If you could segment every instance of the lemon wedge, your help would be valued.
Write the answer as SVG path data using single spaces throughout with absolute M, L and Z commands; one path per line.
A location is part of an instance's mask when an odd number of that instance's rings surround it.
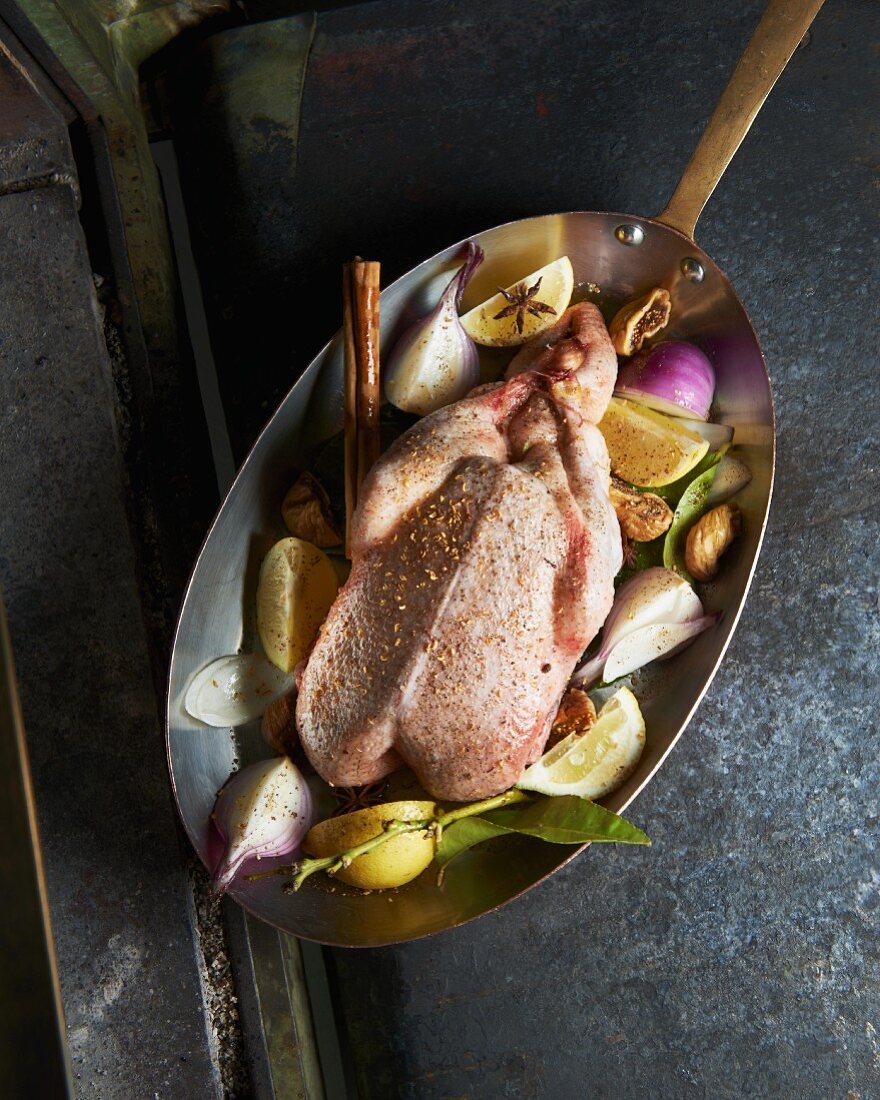
M 357 858 L 347 867 L 335 873 L 333 878 L 366 890 L 386 889 L 403 885 L 421 874 L 433 860 L 435 851 L 435 836 L 425 831 L 414 831 L 396 836 Z M 306 836 L 303 847 L 308 855 L 323 858 L 348 850 L 376 837 L 384 831 L 386 824 L 392 821 L 421 821 L 436 815 L 436 805 L 429 801 L 398 801 L 378 805 L 328 819 L 315 825 Z
M 626 481 L 642 487 L 657 487 L 666 485 L 684 476 L 699 463 L 709 449 L 709 442 L 700 435 L 665 415 L 656 411 L 619 398 L 612 398 L 599 427 L 608 448 L 612 472 Z
M 522 344 L 550 328 L 567 308 L 574 288 L 574 278 L 571 262 L 566 255 L 515 282 L 505 290 L 512 300 L 500 292 L 460 317 L 461 326 L 476 343 L 487 346 L 514 346 Z M 514 308 L 517 299 L 526 299 L 518 312 Z M 530 305 L 531 301 L 550 308 L 550 312 Z M 512 310 L 507 316 L 499 317 L 500 312 Z M 537 285 L 537 289 L 528 297 L 528 292 Z
M 645 745 L 645 724 L 637 700 L 631 691 L 624 687 L 617 691 L 603 706 L 594 725 L 585 733 L 573 733 L 563 739 L 525 772 L 516 786 L 552 796 L 571 795 L 597 800 L 620 786 L 635 768 Z
M 339 586 L 336 572 L 329 558 L 321 550 L 309 543 L 291 536 L 280 541 L 273 546 L 262 563 L 257 592 L 257 627 L 264 650 L 270 661 L 285 672 L 291 672 L 302 658 L 306 656 L 336 596 Z

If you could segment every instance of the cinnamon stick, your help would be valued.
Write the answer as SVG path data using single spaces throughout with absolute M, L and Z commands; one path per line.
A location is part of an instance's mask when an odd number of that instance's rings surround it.
M 358 459 L 357 480 L 358 496 L 364 479 L 380 453 L 379 417 L 380 413 L 380 373 L 379 318 L 380 266 L 379 262 L 361 261 L 354 264 L 354 283 L 357 324 L 355 335 L 356 339 L 358 374 Z
M 343 330 L 345 365 L 345 414 L 344 425 L 345 459 L 346 532 L 345 543 L 346 555 L 350 557 L 350 521 L 357 504 L 360 488 L 366 475 L 380 453 L 379 415 L 381 398 L 380 385 L 379 318 L 380 264 L 358 258 L 344 267 L 343 284 Z
M 355 345 L 351 264 L 343 266 L 343 339 L 344 361 L 344 483 L 345 505 L 345 555 L 350 558 L 350 523 L 357 501 L 357 368 Z

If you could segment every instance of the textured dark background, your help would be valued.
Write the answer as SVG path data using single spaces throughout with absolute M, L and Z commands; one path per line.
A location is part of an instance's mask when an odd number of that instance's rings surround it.
M 450 934 L 391 949 L 328 953 L 341 1015 L 364 1099 L 790 1097 L 866 1100 L 880 1096 L 877 939 L 878 475 L 877 318 L 878 8 L 867 1 L 829 0 L 707 208 L 697 237 L 733 279 L 763 343 L 777 399 L 779 462 L 769 533 L 740 629 L 704 704 L 665 768 L 630 813 L 654 838 L 651 850 L 602 848 L 503 911 Z M 583 207 L 651 214 L 662 208 L 763 6 L 759 3 L 584 0 L 543 4 L 386 0 L 318 15 L 298 130 L 254 116 L 246 159 L 234 159 L 213 52 L 183 48 L 168 103 L 233 447 L 240 460 L 276 402 L 339 322 L 339 264 L 356 252 L 381 258 L 387 280 L 450 241 L 516 216 Z M 129 543 L 132 490 L 125 461 L 126 385 L 106 355 L 72 188 L 63 120 L 50 114 L 4 126 L 0 160 L 0 581 L 7 601 L 32 752 L 70 1036 L 82 1096 L 207 1096 L 215 1086 L 201 1008 L 190 899 L 167 786 L 135 567 L 145 548 Z M 229 80 L 247 60 L 249 29 L 225 31 Z M 286 15 L 284 0 L 244 4 L 254 17 Z M 284 21 L 260 32 L 282 40 Z

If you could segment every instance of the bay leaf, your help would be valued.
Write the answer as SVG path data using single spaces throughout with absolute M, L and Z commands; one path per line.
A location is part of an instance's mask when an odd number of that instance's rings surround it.
M 646 834 L 628 821 L 597 803 L 571 795 L 544 798 L 515 807 L 506 807 L 486 814 L 484 820 L 509 831 L 534 836 L 551 843 L 572 844 L 611 842 L 647 845 L 651 843 Z
M 472 817 L 459 820 L 444 829 L 435 854 L 436 861 L 442 868 L 458 855 L 479 843 L 497 836 L 509 834 L 510 830 L 480 817 Z

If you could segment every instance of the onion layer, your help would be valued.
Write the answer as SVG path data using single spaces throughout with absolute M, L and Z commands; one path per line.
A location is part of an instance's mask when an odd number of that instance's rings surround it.
M 701 420 L 677 417 L 678 422 L 691 431 L 699 435 L 709 442 L 709 453 L 715 453 L 734 439 L 734 429 L 731 425 Z
M 252 654 L 236 654 L 218 658 L 197 672 L 190 682 L 184 700 L 184 708 L 194 718 L 208 725 L 218 727 L 235 727 L 259 718 L 271 702 L 293 689 L 295 683 L 293 675 L 282 672 L 263 655 Z

